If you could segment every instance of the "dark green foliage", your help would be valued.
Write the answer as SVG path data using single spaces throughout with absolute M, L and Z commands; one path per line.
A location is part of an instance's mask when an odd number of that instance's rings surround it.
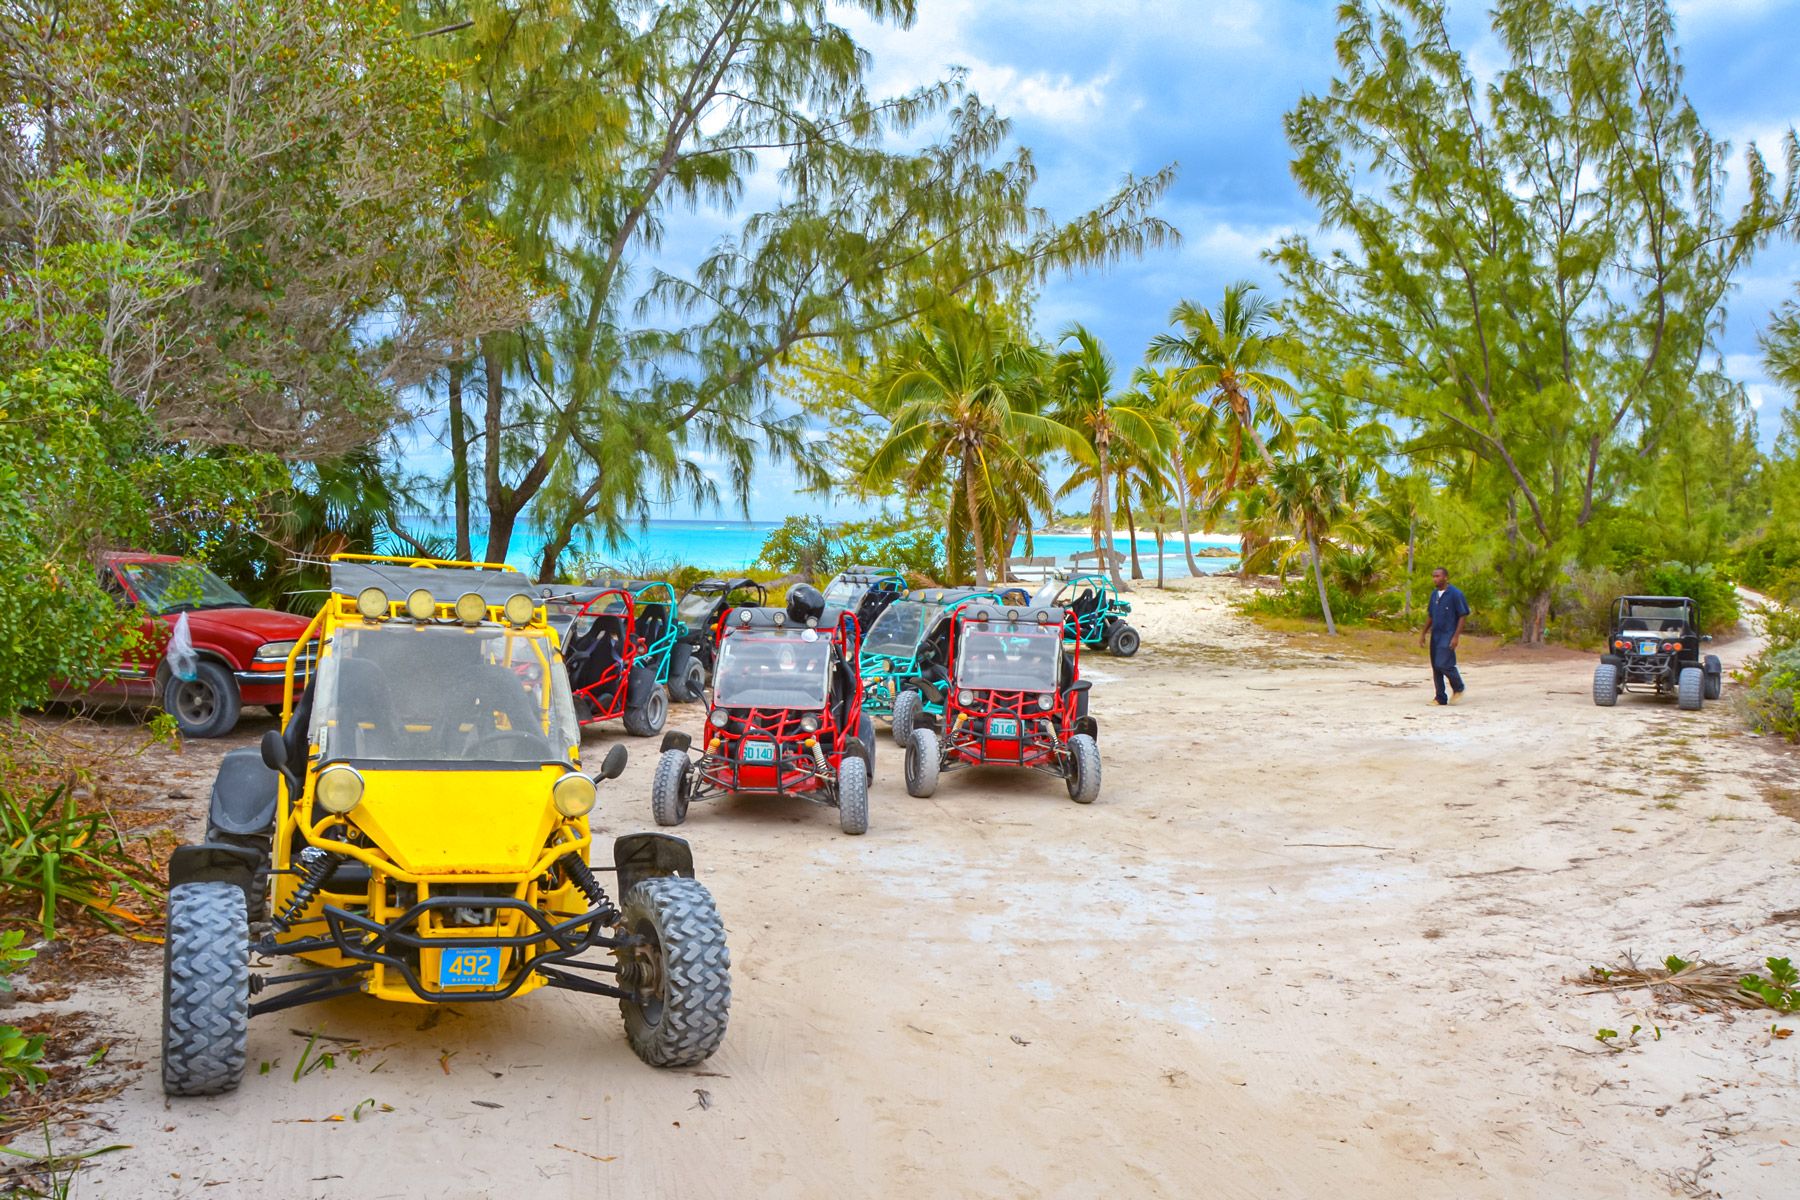
M 1730 632 L 1741 619 L 1741 608 L 1733 581 L 1721 570 L 1712 566 L 1691 567 L 1678 563 L 1662 563 L 1643 573 L 1639 594 L 1687 596 L 1695 601 L 1698 621 L 1702 632 L 1720 635 Z
M 31 897 L 38 906 L 37 919 L 44 939 L 55 937 L 59 908 L 68 906 L 118 932 L 120 919 L 135 922 L 141 919 L 120 906 L 122 901 L 133 899 L 153 905 L 160 891 L 130 843 L 105 814 L 80 811 L 70 786 L 43 787 L 31 782 L 0 782 L 0 895 L 10 899 Z
M 1742 990 L 1778 1012 L 1789 1013 L 1800 1011 L 1800 974 L 1789 958 L 1769 957 L 1766 962 L 1767 977 L 1752 972 L 1742 977 L 1738 984 Z
M 760 566 L 821 580 L 853 565 L 863 564 L 895 567 L 908 575 L 945 583 L 944 534 L 923 524 L 895 525 L 883 517 L 864 522 L 830 523 L 813 516 L 789 517 L 766 539 L 757 559 Z
M 44 1039 L 42 1035 L 26 1036 L 15 1026 L 0 1023 L 0 1099 L 6 1098 L 17 1084 L 33 1091 L 49 1077 L 38 1064 L 43 1055 Z M 24 931 L 12 930 L 0 935 L 0 994 L 10 993 L 12 989 L 9 976 L 36 957 L 36 951 L 21 946 Z

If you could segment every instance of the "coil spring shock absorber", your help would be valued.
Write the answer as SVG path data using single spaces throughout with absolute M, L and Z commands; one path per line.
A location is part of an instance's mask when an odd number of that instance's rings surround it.
M 814 763 L 818 771 L 822 774 L 828 773 L 829 765 L 826 753 L 816 737 L 811 740 L 809 750 Z
M 341 856 L 317 847 L 308 846 L 300 851 L 297 859 L 304 872 L 300 883 L 281 913 L 271 921 L 274 932 L 285 933 L 320 892 L 324 884 L 341 860 Z
M 588 898 L 593 907 L 603 910 L 600 917 L 601 922 L 608 925 L 616 924 L 621 915 L 597 880 L 590 866 L 575 852 L 561 858 L 560 864 L 567 875 Z

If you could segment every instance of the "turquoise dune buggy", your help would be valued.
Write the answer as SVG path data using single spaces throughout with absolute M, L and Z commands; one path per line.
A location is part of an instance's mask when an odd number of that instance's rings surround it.
M 907 746 L 913 728 L 928 724 L 943 713 L 942 701 L 929 699 L 918 688 L 921 677 L 942 681 L 948 641 L 950 613 L 973 601 L 1004 602 L 999 594 L 974 588 L 931 588 L 910 590 L 891 601 L 863 635 L 859 664 L 863 689 L 863 713 L 890 720 L 897 744 Z
M 868 630 L 886 607 L 907 590 L 907 581 L 903 572 L 891 567 L 858 565 L 846 568 L 831 579 L 824 590 L 825 609 L 820 621 L 821 626 L 836 625 L 844 614 L 852 614 L 856 618 L 852 635 L 855 640 L 847 649 L 852 656 L 858 654 L 862 634 Z
M 749 577 L 702 579 L 683 594 L 675 612 L 683 630 L 672 652 L 669 685 L 671 697 L 679 701 L 699 700 L 712 681 L 721 621 L 734 607 L 766 607 L 767 588 Z
M 1076 641 L 1087 648 L 1103 648 L 1116 657 L 1132 657 L 1142 642 L 1138 631 L 1125 620 L 1132 606 L 1122 598 L 1106 575 L 1098 573 L 1059 574 L 1046 582 L 1031 599 L 1031 605 L 1063 608 L 1067 614 L 1066 641 Z

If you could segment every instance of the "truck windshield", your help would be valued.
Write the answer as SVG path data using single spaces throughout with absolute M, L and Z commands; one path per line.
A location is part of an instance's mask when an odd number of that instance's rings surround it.
M 893 602 L 878 616 L 865 635 L 861 648 L 864 653 L 903 657 L 915 655 L 929 617 L 936 612 L 936 607 L 920 601 L 901 598 Z
M 752 707 L 790 709 L 820 709 L 826 704 L 831 664 L 832 642 L 811 629 L 789 633 L 757 630 L 729 634 L 722 644 L 716 676 L 715 704 L 724 707 Z
M 474 627 L 388 623 L 338 626 L 320 662 L 310 733 L 326 757 L 355 760 L 540 764 L 571 761 L 580 739 L 567 675 L 546 629 L 515 630 L 488 623 Z
M 189 562 L 123 562 L 118 569 L 141 603 L 153 613 L 164 614 L 207 609 L 252 606 L 245 597 L 201 564 Z
M 1038 626 L 1015 625 L 1003 622 L 969 622 L 963 626 L 959 636 L 956 671 L 956 685 L 989 690 L 1048 692 L 1056 690 L 1061 650 L 1060 630 Z

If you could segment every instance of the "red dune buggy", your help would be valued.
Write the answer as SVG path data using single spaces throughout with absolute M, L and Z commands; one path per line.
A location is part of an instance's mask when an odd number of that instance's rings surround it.
M 920 727 L 911 732 L 905 760 L 906 789 L 914 797 L 932 796 L 941 772 L 973 766 L 994 765 L 1032 768 L 1064 779 L 1071 800 L 1086 805 L 1097 799 L 1102 781 L 1096 722 L 1087 712 L 1089 683 L 1079 679 L 1079 638 L 1064 646 L 1072 618 L 1068 609 L 976 603 L 955 611 L 951 625 L 947 677 L 942 683 L 922 678 L 917 685 L 945 707 L 939 730 Z
M 578 719 L 582 725 L 621 719 L 627 732 L 638 737 L 653 736 L 663 730 L 668 715 L 669 698 L 666 686 L 658 679 L 658 666 L 645 647 L 665 642 L 672 615 L 665 604 L 646 605 L 640 618 L 631 584 L 606 583 L 595 586 L 569 587 L 545 586 L 539 591 L 551 626 L 557 633 L 571 683 Z
M 834 626 L 819 625 L 824 603 L 816 589 L 803 585 L 790 592 L 786 608 L 733 608 L 720 631 L 706 725 L 698 757 L 690 757 L 693 739 L 679 731 L 666 734 L 652 790 L 652 812 L 659 826 L 681 825 L 691 802 L 729 793 L 762 793 L 800 797 L 838 809 L 842 832 L 861 835 L 868 827 L 868 794 L 873 765 L 874 723 L 861 707 L 861 684 L 853 650 L 856 639 L 855 617 L 845 612 Z

